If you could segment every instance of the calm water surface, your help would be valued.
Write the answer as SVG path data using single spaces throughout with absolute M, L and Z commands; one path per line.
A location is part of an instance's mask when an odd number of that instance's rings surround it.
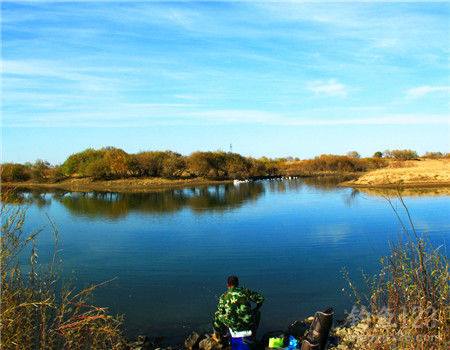
M 113 312 L 124 313 L 127 335 L 146 334 L 181 336 L 193 329 L 208 330 L 218 297 L 223 291 L 226 276 L 233 273 L 240 276 L 242 284 L 265 294 L 261 331 L 283 329 L 292 321 L 312 314 L 315 310 L 333 306 L 339 315 L 351 308 L 351 301 L 346 295 L 342 269 L 346 268 L 358 284 L 363 269 L 367 274 L 377 271 L 379 258 L 387 252 L 389 240 L 396 240 L 400 232 L 400 226 L 391 208 L 383 197 L 325 184 L 307 183 L 301 180 L 267 180 L 250 183 L 189 188 L 142 194 L 43 192 L 25 192 L 18 194 L 29 208 L 27 227 L 47 227 L 46 214 L 52 218 L 60 230 L 64 275 L 78 287 L 115 278 L 109 285 L 100 289 L 95 297 L 98 304 L 110 306 Z M 426 232 L 433 243 L 448 245 L 450 228 L 450 195 L 433 196 L 425 193 L 420 196 L 406 196 L 405 200 L 419 230 Z M 53 245 L 49 231 L 44 229 L 39 245 L 41 260 L 45 260 Z

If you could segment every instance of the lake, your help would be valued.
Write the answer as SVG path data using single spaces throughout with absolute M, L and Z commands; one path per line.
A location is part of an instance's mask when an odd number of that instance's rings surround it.
M 381 194 L 336 187 L 330 182 L 294 179 L 290 180 L 266 180 L 236 185 L 231 184 L 168 190 L 150 193 L 87 193 L 23 191 L 16 194 L 28 208 L 26 227 L 30 229 L 44 227 L 39 243 L 39 258 L 45 263 L 53 244 L 46 215 L 52 218 L 60 232 L 64 277 L 74 285 L 80 287 L 116 278 L 97 292 L 95 301 L 102 306 L 110 306 L 113 312 L 124 314 L 127 335 L 147 334 L 180 337 L 193 330 L 205 331 L 211 329 L 211 320 L 219 295 L 224 291 L 226 276 L 237 273 L 243 285 L 260 292 L 266 297 L 260 331 L 283 329 L 296 319 L 301 319 L 329 306 L 334 307 L 338 318 L 353 306 L 342 271 L 346 269 L 357 284 L 361 284 L 361 270 L 370 275 L 378 270 L 380 257 L 387 253 L 389 241 L 396 241 L 401 233 L 401 227 L 391 207 Z M 418 230 L 427 234 L 431 242 L 448 247 L 450 227 L 450 197 L 445 190 L 441 196 L 431 189 L 414 193 L 405 193 L 404 198 Z M 394 199 L 394 205 L 406 219 L 401 205 Z

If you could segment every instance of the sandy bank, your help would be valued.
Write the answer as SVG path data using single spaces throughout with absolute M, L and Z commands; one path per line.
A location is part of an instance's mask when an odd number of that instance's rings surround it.
M 357 187 L 383 187 L 387 188 L 404 187 L 433 187 L 450 186 L 450 159 L 440 159 L 438 160 L 426 159 L 420 160 L 404 161 L 400 162 L 392 161 L 388 167 L 367 172 L 355 180 L 352 180 L 341 183 L 342 186 Z

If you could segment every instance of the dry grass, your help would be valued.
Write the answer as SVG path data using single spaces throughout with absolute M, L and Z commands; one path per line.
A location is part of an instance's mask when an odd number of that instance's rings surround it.
M 356 180 L 347 182 L 346 185 L 355 186 L 415 186 L 426 185 L 430 186 L 435 185 L 450 185 L 450 159 L 425 159 L 418 161 L 419 160 L 403 161 L 404 162 L 395 161 L 391 162 L 388 167 L 367 172 Z
M 89 287 L 80 291 L 64 288 L 59 276 L 58 237 L 56 229 L 54 229 L 55 247 L 53 258 L 50 264 L 44 265 L 39 263 L 37 249 L 35 243 L 39 232 L 24 234 L 24 227 L 26 215 L 25 210 L 18 206 L 3 204 L 0 211 L 2 222 L 0 246 L 1 280 L 0 349 L 121 349 L 125 347 L 125 342 L 121 332 L 121 317 L 111 316 L 106 309 L 91 304 L 92 294 L 99 285 Z M 28 252 L 29 265 L 25 267 L 20 258 Z
M 354 293 L 358 307 L 349 317 L 350 326 L 337 329 L 335 333 L 340 337 L 340 343 L 337 349 L 348 350 L 352 349 L 383 350 L 397 349 L 410 350 L 441 350 L 448 349 L 450 344 L 449 269 L 448 259 L 440 247 L 434 248 L 422 237 L 417 233 L 403 199 L 399 197 L 400 202 L 404 209 L 409 224 L 404 223 L 391 200 L 387 198 L 402 225 L 405 237 L 403 241 L 391 246 L 391 254 L 381 261 L 382 267 L 380 273 L 374 278 L 369 280 L 371 292 L 368 297 L 362 297 L 350 282 L 350 286 Z

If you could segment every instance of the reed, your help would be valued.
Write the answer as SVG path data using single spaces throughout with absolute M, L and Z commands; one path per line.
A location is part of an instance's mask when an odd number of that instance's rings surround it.
M 381 260 L 381 270 L 376 276 L 368 280 L 370 289 L 370 293 L 364 298 L 350 282 L 357 305 L 353 310 L 348 320 L 351 326 L 336 329 L 336 333 L 340 338 L 338 349 L 360 349 L 375 350 L 402 349 L 407 350 L 411 349 L 435 350 L 448 349 L 450 344 L 449 269 L 448 259 L 440 247 L 433 247 L 421 233 L 417 232 L 403 198 L 399 194 L 398 201 L 406 220 L 402 219 L 399 211 L 390 198 L 386 198 L 394 211 L 402 226 L 403 234 L 399 241 L 391 245 L 389 255 Z
M 50 224 L 54 237 L 54 248 L 52 260 L 47 264 L 40 263 L 36 242 L 40 231 L 26 233 L 24 227 L 26 212 L 25 208 L 11 204 L 1 204 L 0 213 L 2 218 L 0 244 L 1 282 L 0 349 L 124 349 L 126 344 L 121 332 L 122 317 L 110 315 L 107 309 L 92 304 L 93 291 L 102 285 L 94 285 L 78 291 L 65 286 L 61 278 L 60 258 L 58 254 L 58 231 L 50 220 Z M 26 255 L 29 264 L 24 264 L 23 259 Z

